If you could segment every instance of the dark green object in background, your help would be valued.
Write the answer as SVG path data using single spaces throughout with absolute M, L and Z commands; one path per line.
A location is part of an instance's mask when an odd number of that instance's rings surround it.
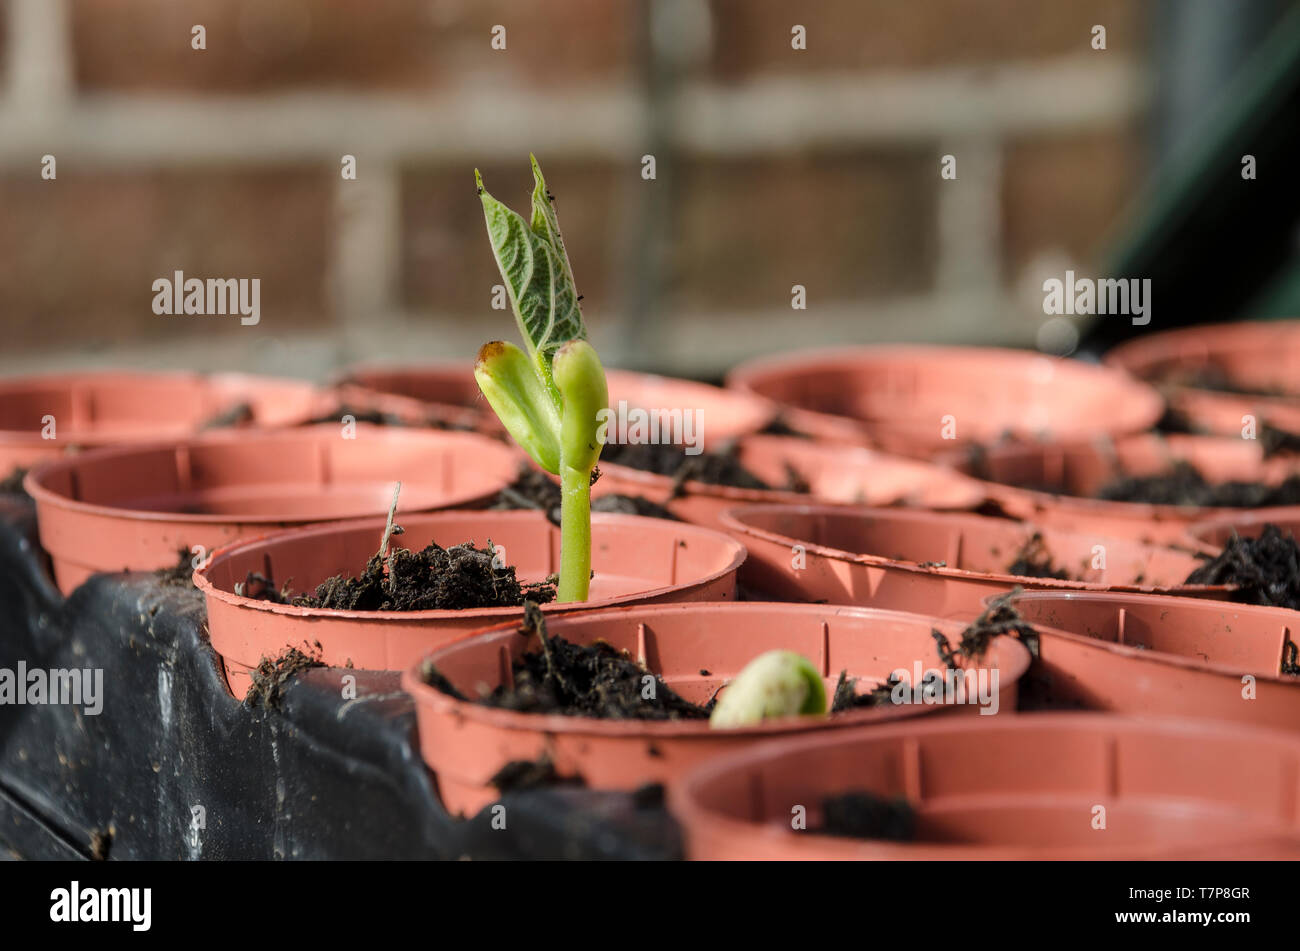
M 1086 343 L 1099 351 L 1133 336 L 1189 324 L 1300 315 L 1300 7 L 1293 6 L 1277 22 L 1216 98 L 1206 103 L 1207 113 L 1198 130 L 1168 155 L 1151 179 L 1151 188 L 1121 240 L 1101 268 L 1104 277 L 1151 278 L 1151 323 L 1142 327 L 1114 317 L 1097 321 Z M 1255 179 L 1243 179 L 1243 157 L 1255 158 Z

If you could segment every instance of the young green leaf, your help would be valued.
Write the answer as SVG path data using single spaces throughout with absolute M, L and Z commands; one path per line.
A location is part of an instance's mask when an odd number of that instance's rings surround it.
M 570 283 L 574 284 L 571 266 L 559 227 L 551 196 L 536 157 L 530 153 L 530 160 L 535 182 L 532 200 L 531 230 L 550 244 L 563 266 L 564 273 Z
M 546 208 L 539 208 L 534 192 L 533 225 L 485 191 L 479 171 L 475 172 L 491 245 L 522 335 L 539 372 L 558 407 L 559 399 L 551 380 L 551 364 L 555 351 L 570 340 L 583 339 L 587 336 L 567 255 L 559 234 L 558 223 L 545 195 L 545 183 L 534 159 L 535 178 Z

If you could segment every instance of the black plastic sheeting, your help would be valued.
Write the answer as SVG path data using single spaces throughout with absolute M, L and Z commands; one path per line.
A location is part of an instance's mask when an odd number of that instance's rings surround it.
M 275 709 L 245 705 L 229 694 L 217 656 L 207 642 L 201 594 L 145 574 L 95 576 L 65 600 L 50 583 L 34 535 L 29 502 L 19 496 L 0 499 L 0 669 L 103 669 L 102 712 L 89 716 L 80 706 L 0 704 L 0 854 L 33 859 L 416 859 L 595 858 L 658 859 L 680 857 L 680 834 L 662 806 L 631 795 L 557 786 L 503 795 L 505 829 L 491 807 L 470 820 L 453 819 L 443 809 L 416 745 L 414 703 L 399 689 L 397 673 L 318 668 L 299 672 L 284 688 Z M 344 699 L 344 676 L 355 676 L 355 700 Z

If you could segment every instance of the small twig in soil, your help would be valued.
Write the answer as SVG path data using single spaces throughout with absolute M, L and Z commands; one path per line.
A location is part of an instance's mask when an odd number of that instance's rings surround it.
M 395 485 L 391 503 L 387 515 L 386 524 L 379 549 L 379 556 L 381 561 L 386 560 L 391 536 L 395 534 L 399 535 L 404 533 L 404 529 L 394 524 L 399 495 L 402 484 L 399 480 Z
M 567 693 L 569 688 L 567 683 L 557 669 L 547 633 L 545 618 L 538 605 L 531 601 L 524 601 L 524 617 L 519 629 L 519 633 L 525 635 L 532 633 L 536 633 L 540 642 L 547 667 L 547 677 L 556 680 Z
M 1002 595 L 992 601 L 983 613 L 962 631 L 958 646 L 954 649 L 946 635 L 937 630 L 932 630 L 940 660 L 948 667 L 955 667 L 961 658 L 975 659 L 983 656 L 992 638 L 1002 635 L 1015 636 L 1023 642 L 1034 658 L 1039 655 L 1039 640 L 1037 631 L 1024 619 L 1010 602 L 1010 598 L 1022 590 L 1018 587 L 1012 591 Z

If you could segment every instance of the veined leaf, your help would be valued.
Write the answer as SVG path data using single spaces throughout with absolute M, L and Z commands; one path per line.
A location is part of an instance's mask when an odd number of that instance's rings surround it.
M 535 182 L 532 198 L 532 209 L 531 230 L 550 244 L 557 257 L 561 261 L 564 273 L 570 284 L 574 284 L 571 266 L 560 230 L 550 194 L 536 156 L 530 153 L 530 160 Z
M 570 267 L 553 210 L 545 196 L 545 183 L 534 159 L 535 179 L 546 208 L 539 208 L 534 192 L 533 226 L 488 193 L 477 170 L 476 177 L 490 240 L 522 336 L 554 401 L 560 406 L 559 396 L 552 381 L 551 364 L 555 351 L 567 342 L 587 336 Z

